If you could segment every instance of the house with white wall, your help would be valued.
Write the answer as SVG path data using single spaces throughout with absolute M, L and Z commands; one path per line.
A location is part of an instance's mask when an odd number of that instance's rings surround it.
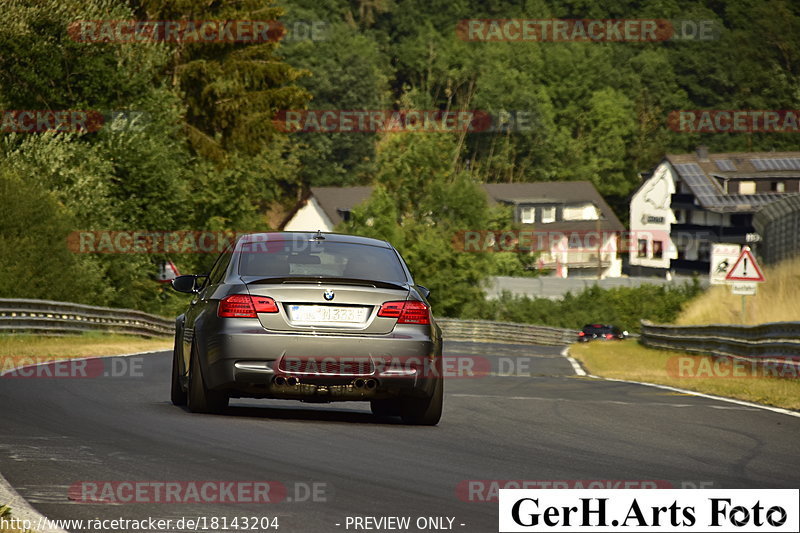
M 800 152 L 756 152 L 711 154 L 701 146 L 695 153 L 667 155 L 646 178 L 630 201 L 630 232 L 631 244 L 628 248 L 630 274 L 635 275 L 664 275 L 668 272 L 706 274 L 709 270 L 711 249 L 715 243 L 746 244 L 756 251 L 761 238 L 752 225 L 753 216 L 763 207 L 788 196 L 800 194 Z
M 544 247 L 535 246 L 529 252 L 538 254 L 535 263 L 537 268 L 552 270 L 558 277 L 619 277 L 623 269 L 619 251 L 619 235 L 625 228 L 592 184 L 586 181 L 546 182 L 482 185 L 490 203 L 510 206 L 520 230 L 546 236 Z M 314 187 L 286 218 L 280 229 L 287 231 L 315 231 L 332 232 L 339 223 L 348 219 L 351 210 L 368 199 L 373 187 L 361 187 Z

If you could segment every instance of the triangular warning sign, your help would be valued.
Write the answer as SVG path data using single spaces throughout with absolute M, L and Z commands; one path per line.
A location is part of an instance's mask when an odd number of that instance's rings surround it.
M 734 265 L 729 271 L 725 278 L 728 281 L 743 281 L 762 282 L 766 280 L 756 260 L 750 251 L 749 247 L 744 247 Z

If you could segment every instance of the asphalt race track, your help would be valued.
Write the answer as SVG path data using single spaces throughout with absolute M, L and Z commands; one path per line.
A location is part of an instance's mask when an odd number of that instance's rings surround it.
M 441 524 L 429 523 L 421 530 L 497 531 L 497 503 L 489 500 L 491 484 L 469 480 L 589 481 L 594 480 L 654 481 L 680 488 L 795 488 L 800 486 L 800 419 L 759 409 L 637 385 L 577 377 L 559 348 L 447 342 L 445 355 L 487 358 L 495 375 L 447 380 L 444 417 L 438 427 L 409 427 L 394 419 L 374 419 L 367 403 L 314 404 L 274 401 L 233 400 L 227 415 L 196 415 L 169 403 L 170 353 L 142 356 L 140 374 L 90 379 L 20 378 L 0 379 L 3 421 L 0 425 L 0 472 L 37 510 L 54 519 L 222 517 L 277 517 L 281 533 L 353 531 L 347 517 L 411 516 L 411 531 L 420 531 L 414 522 L 421 517 L 441 517 Z M 70 496 L 69 488 L 80 482 L 137 481 L 237 481 L 277 481 L 287 488 L 286 499 L 278 503 L 83 503 Z

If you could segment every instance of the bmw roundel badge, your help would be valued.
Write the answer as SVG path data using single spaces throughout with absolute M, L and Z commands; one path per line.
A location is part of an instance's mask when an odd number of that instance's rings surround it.
M 329 301 L 333 300 L 335 295 L 332 289 L 327 289 L 324 293 L 323 295 L 325 300 Z

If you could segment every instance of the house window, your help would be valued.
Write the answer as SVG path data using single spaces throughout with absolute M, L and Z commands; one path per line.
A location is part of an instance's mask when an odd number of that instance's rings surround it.
M 598 212 L 596 207 L 592 204 L 583 204 L 581 205 L 573 205 L 564 207 L 563 212 L 563 220 L 568 221 L 573 221 L 598 220 Z
M 647 256 L 647 239 L 639 239 L 638 244 L 637 257 L 642 258 L 646 258 Z
M 705 241 L 700 241 L 698 247 L 698 260 L 704 262 L 710 262 L 710 256 L 711 246 L 709 242 Z
M 691 224 L 700 225 L 706 225 L 706 212 L 697 210 L 691 212 Z
M 739 194 L 749 195 L 750 194 L 755 194 L 756 190 L 756 185 L 755 181 L 741 181 L 739 184 Z
M 556 209 L 553 205 L 549 207 L 542 207 L 541 222 L 544 223 L 550 223 L 555 222 L 556 218 Z
M 661 259 L 663 256 L 663 241 L 657 240 L 653 242 L 653 258 L 657 259 Z
M 521 223 L 526 224 L 531 224 L 535 222 L 535 207 L 522 207 L 520 210 L 520 219 Z
M 771 190 L 774 192 L 783 193 L 785 190 L 785 183 L 781 181 L 777 181 L 779 182 L 772 182 L 771 185 Z

